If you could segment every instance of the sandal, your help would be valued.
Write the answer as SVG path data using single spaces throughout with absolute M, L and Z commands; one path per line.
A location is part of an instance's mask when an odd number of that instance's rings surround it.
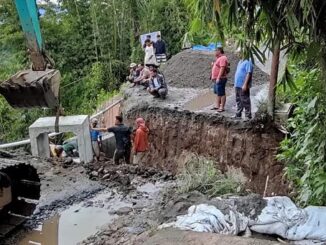
M 218 113 L 223 112 L 226 110 L 222 109 L 218 109 L 217 112 L 220 112 Z
M 210 109 L 212 110 L 218 110 L 220 108 L 214 107 L 212 108 Z

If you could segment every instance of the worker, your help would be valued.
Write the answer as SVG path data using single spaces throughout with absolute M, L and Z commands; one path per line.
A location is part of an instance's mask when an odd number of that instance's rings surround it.
M 225 88 L 227 82 L 228 64 L 228 60 L 225 54 L 224 53 L 223 46 L 222 48 L 221 46 L 217 48 L 216 53 L 216 61 L 213 63 L 211 75 L 212 82 L 214 83 L 214 92 L 217 96 L 216 101 L 216 107 L 212 108 L 220 112 L 224 112 L 225 110 L 226 97 Z
M 127 164 L 130 164 L 131 146 L 131 140 L 132 128 L 128 127 L 123 124 L 123 118 L 120 116 L 116 116 L 115 125 L 114 127 L 106 128 L 99 128 L 93 129 L 97 131 L 109 132 L 113 133 L 115 135 L 116 143 L 116 150 L 115 150 L 113 159 L 115 164 L 119 164 L 121 159 L 124 159 Z
M 137 128 L 135 134 L 133 142 L 133 155 L 134 155 L 133 159 L 133 163 L 138 165 L 142 163 L 145 153 L 149 150 L 148 137 L 149 129 L 146 127 L 145 122 L 143 118 L 137 118 L 136 121 Z
M 78 157 L 78 152 L 74 144 L 70 142 L 69 142 L 62 145 L 56 145 L 55 147 L 53 156 L 60 157 Z
M 91 131 L 90 129 L 91 138 L 93 153 L 97 162 L 98 161 L 100 160 L 100 152 L 99 141 L 98 143 L 100 132 L 97 130 L 96 129 L 98 124 L 98 120 L 95 118 L 94 117 L 91 121 Z
M 242 118 L 242 112 L 244 108 L 245 110 L 245 119 L 249 121 L 252 117 L 251 111 L 250 90 L 252 83 L 252 76 L 254 67 L 252 62 L 251 59 L 247 59 L 242 55 L 240 50 L 237 50 L 237 54 L 241 59 L 237 65 L 237 69 L 235 75 L 235 83 L 234 83 L 236 98 L 237 109 L 235 117 L 239 119 Z
M 160 98 L 165 99 L 167 95 L 168 91 L 167 85 L 166 85 L 164 76 L 162 74 L 158 74 L 158 72 L 157 68 L 153 68 L 153 69 L 151 72 L 151 78 L 149 82 L 149 85 L 148 92 L 154 96 L 154 98 Z
M 167 59 L 166 58 L 166 46 L 165 42 L 161 39 L 161 35 L 159 33 L 157 36 L 157 40 L 154 46 L 155 50 L 155 53 L 158 64 L 165 63 Z

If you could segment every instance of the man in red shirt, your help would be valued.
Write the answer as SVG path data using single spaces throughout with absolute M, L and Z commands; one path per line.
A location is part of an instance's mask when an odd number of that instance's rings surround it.
M 146 127 L 145 122 L 143 118 L 138 118 L 136 121 L 137 127 L 134 138 L 133 145 L 134 160 L 133 163 L 136 164 L 141 164 L 141 162 L 145 154 L 148 150 L 149 149 L 148 138 L 149 129 Z
M 218 47 L 216 51 L 216 60 L 213 65 L 212 69 L 211 78 L 214 83 L 214 92 L 217 96 L 216 105 L 215 109 L 219 112 L 223 112 L 224 110 L 225 104 L 226 102 L 225 87 L 227 80 L 227 70 L 228 62 L 227 58 L 224 53 L 224 51 L 222 47 Z

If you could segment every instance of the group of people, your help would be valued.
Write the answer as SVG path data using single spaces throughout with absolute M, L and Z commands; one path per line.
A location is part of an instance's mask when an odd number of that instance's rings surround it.
M 156 42 L 152 41 L 151 39 L 151 35 L 147 35 L 146 39 L 143 45 L 143 48 L 145 53 L 144 64 L 147 65 L 153 65 L 157 66 L 162 63 L 165 63 L 167 59 L 166 54 L 166 46 L 165 42 L 161 39 L 161 35 L 159 33 L 156 38 L 157 38 Z
M 119 164 L 122 159 L 125 163 L 130 164 L 131 162 L 131 156 L 133 156 L 132 162 L 135 164 L 141 164 L 144 154 L 149 150 L 148 137 L 149 129 L 146 127 L 144 118 L 138 118 L 135 122 L 136 126 L 135 130 L 131 127 L 124 125 L 122 116 L 116 116 L 115 126 L 107 128 L 99 128 L 97 119 L 93 119 L 91 122 L 91 136 L 93 151 L 97 161 L 99 160 L 100 156 L 100 152 L 98 142 L 98 138 L 101 132 L 109 132 L 114 134 L 116 142 L 116 149 L 114 153 L 113 159 L 115 164 Z
M 97 142 L 100 132 L 110 132 L 114 134 L 116 139 L 116 149 L 114 155 L 114 160 L 115 164 L 119 164 L 122 158 L 128 165 L 131 161 L 131 155 L 133 152 L 133 163 L 140 164 L 144 154 L 149 149 L 148 140 L 148 135 L 149 131 L 143 118 L 138 118 L 135 123 L 137 127 L 135 131 L 123 124 L 123 120 L 121 116 L 116 116 L 115 127 L 105 128 L 98 128 L 96 119 L 92 121 L 91 135 L 94 154 L 99 160 L 99 150 Z M 237 118 L 242 118 L 242 113 L 244 109 L 246 119 L 251 119 L 251 113 L 250 90 L 252 82 L 253 68 L 252 60 L 241 57 L 235 73 L 235 81 L 234 85 L 235 89 L 237 110 L 234 117 Z M 155 97 L 165 98 L 167 93 L 167 87 L 163 75 L 158 73 L 157 67 L 153 65 L 136 64 L 132 63 L 130 66 L 130 73 L 128 80 L 136 85 L 142 85 Z M 216 105 L 213 109 L 221 113 L 225 111 L 226 97 L 226 91 L 227 77 L 230 70 L 230 65 L 222 47 L 218 47 L 216 51 L 216 60 L 212 64 L 211 79 L 214 84 L 214 92 L 217 96 Z
M 240 51 L 237 52 L 241 58 L 237 66 L 237 69 L 235 73 L 234 83 L 236 99 L 236 103 L 237 109 L 234 118 L 238 119 L 242 118 L 242 113 L 244 109 L 245 112 L 245 117 L 247 120 L 252 118 L 251 109 L 250 90 L 252 83 L 253 68 L 253 64 L 251 60 L 241 56 Z M 227 76 L 230 71 L 229 63 L 227 58 L 222 47 L 218 47 L 216 51 L 216 60 L 212 64 L 211 79 L 214 85 L 214 92 L 217 96 L 216 105 L 213 109 L 218 111 L 216 112 L 225 112 L 226 97 L 226 93 L 225 89 L 227 81 Z
M 164 76 L 161 72 L 159 72 L 158 68 L 153 65 L 146 65 L 146 66 L 142 63 L 138 65 L 135 63 L 131 63 L 130 66 L 130 73 L 127 79 L 129 82 L 133 83 L 133 87 L 139 85 L 143 86 L 150 94 L 154 96 L 154 98 L 160 98 L 165 99 L 168 93 L 168 89 Z

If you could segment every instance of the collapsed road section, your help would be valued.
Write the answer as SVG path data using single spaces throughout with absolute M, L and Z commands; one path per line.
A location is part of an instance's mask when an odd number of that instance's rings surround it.
M 189 84 L 183 83 L 175 87 L 170 86 L 167 100 L 154 99 L 140 87 L 124 88 L 124 100 L 121 104 L 121 111 L 126 125 L 133 126 L 135 118 L 143 117 L 149 130 L 150 149 L 145 155 L 141 165 L 113 165 L 112 156 L 101 156 L 100 161 L 91 163 L 83 163 L 67 158 L 40 159 L 15 153 L 15 157 L 32 164 L 38 171 L 42 185 L 41 198 L 37 209 L 29 222 L 25 223 L 24 228 L 5 240 L 4 244 L 25 244 L 30 241 L 41 243 L 51 241 L 55 244 L 75 244 L 79 242 L 83 244 L 151 244 L 159 240 L 163 244 L 173 244 L 172 235 L 176 239 L 180 239 L 179 235 L 192 238 L 192 233 L 179 233 L 175 237 L 175 230 L 164 232 L 157 229 L 163 224 L 176 221 L 177 217 L 187 215 L 188 209 L 195 205 L 206 204 L 213 205 L 222 211 L 230 205 L 236 204 L 238 211 L 255 220 L 261 213 L 266 204 L 261 196 L 243 197 L 232 198 L 226 197 L 222 204 L 218 202 L 220 197 L 213 196 L 196 190 L 184 191 L 180 177 L 189 164 L 191 156 L 195 155 L 209 159 L 203 163 L 213 162 L 217 172 L 209 168 L 209 172 L 220 176 L 217 182 L 209 185 L 223 185 L 224 175 L 231 168 L 241 173 L 233 178 L 244 176 L 244 186 L 233 186 L 222 193 L 248 194 L 253 192 L 268 195 L 281 195 L 287 193 L 287 183 L 283 182 L 283 165 L 275 160 L 278 145 L 283 136 L 266 117 L 264 113 L 257 112 L 259 105 L 259 100 L 253 100 L 255 119 L 249 121 L 235 120 L 230 117 L 233 105 L 231 98 L 227 103 L 227 113 L 218 114 L 209 110 L 214 102 L 214 97 L 201 96 L 212 92 L 206 88 L 210 86 L 210 80 L 194 86 L 195 80 Z M 259 241 L 254 235 L 252 239 L 233 238 L 241 244 L 267 244 L 266 237 Z M 262 79 L 255 88 L 258 94 L 262 92 L 267 80 L 265 75 L 259 72 L 258 77 Z M 177 56 L 187 55 L 187 61 L 191 61 L 191 57 L 200 57 L 197 52 L 185 51 Z M 207 59 L 196 61 L 206 63 L 213 55 L 207 54 Z M 90 219 L 95 229 L 86 229 Z M 232 83 L 227 87 L 227 93 L 232 94 Z M 196 99 L 196 107 L 188 106 Z M 156 235 L 151 239 L 151 231 L 157 231 Z M 199 236 L 195 238 L 198 242 L 205 238 Z M 177 76 L 171 84 L 178 83 Z M 276 238 L 268 238 L 274 242 Z M 189 180 L 194 179 L 189 174 Z M 227 211 L 221 213 L 228 215 Z M 165 69 L 169 69 L 168 63 Z M 115 146 L 110 144 L 109 148 Z

